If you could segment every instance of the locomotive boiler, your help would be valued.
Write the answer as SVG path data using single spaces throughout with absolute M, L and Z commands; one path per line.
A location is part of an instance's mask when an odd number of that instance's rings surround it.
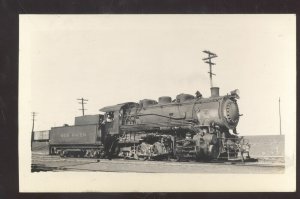
M 219 96 L 219 87 L 211 87 L 211 97 L 205 98 L 197 91 L 196 96 L 188 94 L 178 94 L 174 100 L 170 97 L 166 96 L 160 97 L 157 101 L 149 99 L 142 100 L 138 103 L 130 102 L 102 108 L 100 111 L 104 112 L 104 119 L 101 125 L 101 132 L 104 137 L 105 153 L 110 158 L 115 156 L 131 159 L 167 159 L 174 158 L 178 160 L 186 159 L 205 160 L 227 159 L 227 160 L 240 158 L 241 160 L 249 159 L 249 144 L 242 137 L 238 137 L 236 129 L 240 116 L 237 101 L 239 97 L 239 91 L 235 90 L 223 96 Z M 246 153 L 246 158 L 242 155 Z

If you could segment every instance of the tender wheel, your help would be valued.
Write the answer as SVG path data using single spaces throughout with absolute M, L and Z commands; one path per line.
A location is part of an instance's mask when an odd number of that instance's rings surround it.
M 63 150 L 59 152 L 60 157 L 66 157 L 66 152 Z

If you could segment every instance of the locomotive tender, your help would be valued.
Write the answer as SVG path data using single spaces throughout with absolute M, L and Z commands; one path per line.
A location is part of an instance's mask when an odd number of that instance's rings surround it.
M 188 94 L 178 94 L 174 100 L 167 96 L 160 97 L 158 101 L 147 99 L 142 100 L 138 103 L 130 102 L 104 107 L 99 110 L 105 113 L 104 115 L 97 115 L 92 124 L 85 121 L 79 122 L 75 120 L 75 126 L 55 127 L 50 130 L 50 154 L 59 154 L 63 156 L 108 157 L 108 158 L 119 157 L 130 159 L 157 159 L 157 160 L 173 158 L 179 160 L 185 159 L 204 160 L 209 160 L 224 159 L 228 160 L 240 158 L 241 160 L 250 159 L 249 154 L 249 144 L 241 137 L 237 136 L 236 129 L 240 116 L 237 102 L 239 91 L 235 90 L 224 96 L 219 96 L 219 87 L 211 87 L 211 96 L 204 99 L 198 91 L 196 96 Z M 246 158 L 242 155 L 246 153 Z
M 62 156 L 91 157 L 91 158 L 99 156 L 101 151 L 103 151 L 103 143 L 101 140 L 101 132 L 99 126 L 101 120 L 102 122 L 103 115 L 87 115 L 83 116 L 75 117 L 75 126 L 70 126 L 66 125 L 61 127 L 52 127 L 49 134 L 50 139 L 49 140 L 49 154 L 52 155 L 58 154 Z

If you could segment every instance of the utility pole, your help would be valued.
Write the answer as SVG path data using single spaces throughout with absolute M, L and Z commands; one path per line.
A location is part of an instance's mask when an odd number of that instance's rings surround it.
M 31 150 L 32 148 L 32 144 L 34 140 L 34 127 L 35 117 L 37 113 L 36 112 L 32 112 L 32 123 L 33 121 L 32 126 L 31 139 Z
M 280 135 L 282 135 L 281 124 L 281 113 L 280 100 L 280 96 L 279 99 L 279 115 L 280 129 Z
M 211 62 L 211 59 L 218 57 L 217 56 L 216 54 L 206 50 L 202 51 L 207 54 L 208 54 L 208 57 L 201 60 L 205 61 L 205 63 L 209 64 L 209 72 L 208 72 L 210 75 L 210 86 L 213 87 L 212 75 L 217 75 L 213 73 L 212 70 L 212 66 L 217 64 L 214 64 L 216 63 Z
M 76 100 L 82 101 L 78 103 L 82 105 L 82 108 L 78 110 L 82 110 L 83 117 L 84 115 L 84 110 L 88 110 L 86 109 L 84 109 L 84 104 L 87 104 L 85 102 L 89 100 L 83 98 L 79 99 Z

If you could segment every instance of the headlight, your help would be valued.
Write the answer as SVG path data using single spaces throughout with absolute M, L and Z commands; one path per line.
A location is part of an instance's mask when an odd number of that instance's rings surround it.
M 237 97 L 238 99 L 240 94 L 240 93 L 239 89 L 236 89 L 232 91 L 231 90 L 230 94 Z

